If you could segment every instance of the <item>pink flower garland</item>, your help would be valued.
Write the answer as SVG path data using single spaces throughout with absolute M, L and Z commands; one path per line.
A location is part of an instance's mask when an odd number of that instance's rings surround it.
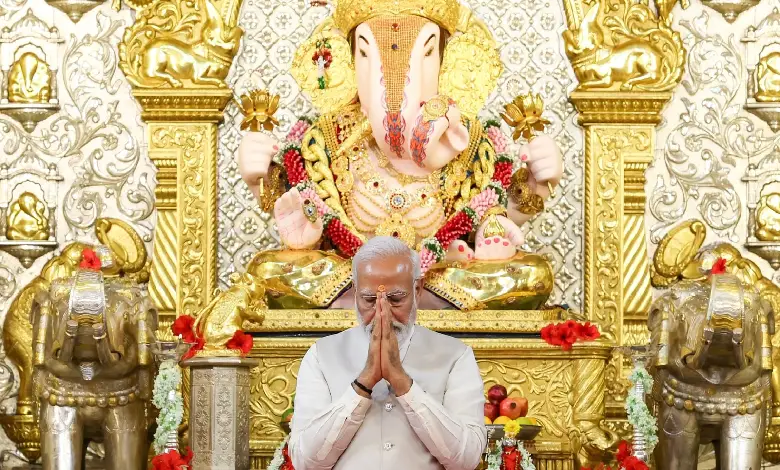
M 498 126 L 489 126 L 486 132 L 488 137 L 493 145 L 494 149 L 497 154 L 504 154 L 507 150 L 507 140 L 505 135 Z
M 286 137 L 286 140 L 291 143 L 300 144 L 306 131 L 311 127 L 310 123 L 304 119 L 299 119 L 293 126 Z

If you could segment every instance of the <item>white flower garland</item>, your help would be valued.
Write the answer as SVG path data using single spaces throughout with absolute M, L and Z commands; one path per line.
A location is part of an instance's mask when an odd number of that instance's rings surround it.
M 289 439 L 289 434 L 284 439 L 280 446 L 276 450 L 272 460 L 266 470 L 279 470 L 284 463 L 284 457 L 282 452 L 284 448 L 287 444 Z
M 159 454 L 164 451 L 169 435 L 173 432 L 177 432 L 183 417 L 183 399 L 178 391 L 182 380 L 181 372 L 176 361 L 163 361 L 154 382 L 152 403 L 160 410 L 157 420 L 157 427 L 154 438 L 154 445 L 155 453 Z
M 520 452 L 522 457 L 521 464 L 521 470 L 536 470 L 535 464 L 532 461 L 530 452 L 525 448 L 522 442 L 518 442 L 517 447 Z
M 653 380 L 651 376 L 644 367 L 637 365 L 634 369 L 629 377 L 632 387 L 627 396 L 625 406 L 629 423 L 643 435 L 646 445 L 646 450 L 648 454 L 652 454 L 654 448 L 658 441 L 656 420 L 651 413 L 642 397 L 635 392 L 635 384 L 642 382 L 646 394 L 651 392 L 653 384 Z

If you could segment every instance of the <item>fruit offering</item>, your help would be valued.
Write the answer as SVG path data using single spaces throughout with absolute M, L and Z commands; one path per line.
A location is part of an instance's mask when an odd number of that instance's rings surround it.
M 491 387 L 487 393 L 487 400 L 484 407 L 485 424 L 503 425 L 512 420 L 516 420 L 526 416 L 529 408 L 527 399 L 523 397 L 508 397 L 506 388 L 503 385 L 497 384 Z

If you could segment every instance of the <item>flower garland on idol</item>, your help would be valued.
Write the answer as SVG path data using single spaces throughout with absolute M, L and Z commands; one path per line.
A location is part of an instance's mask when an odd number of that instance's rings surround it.
M 507 206 L 507 188 L 511 182 L 513 163 L 512 157 L 500 153 L 496 158 L 492 180 L 483 191 L 471 198 L 467 206 L 454 214 L 433 236 L 422 241 L 422 248 L 420 252 L 421 270 L 423 275 L 435 264 L 443 260 L 450 243 L 476 230 L 489 209 L 498 205 Z M 349 257 L 354 256 L 362 244 L 362 240 L 345 225 L 338 214 L 325 204 L 317 194 L 304 165 L 300 144 L 302 137 L 301 129 L 306 128 L 310 125 L 308 121 L 299 121 L 288 135 L 288 145 L 280 151 L 280 160 L 286 171 L 289 184 L 300 192 L 301 196 L 314 204 L 323 223 L 323 233 L 339 251 Z
M 619 442 L 618 450 L 615 456 L 615 459 L 617 463 L 614 467 L 602 463 L 593 468 L 583 467 L 580 470 L 649 470 L 648 465 L 643 461 L 632 455 L 632 449 L 630 444 L 626 440 Z

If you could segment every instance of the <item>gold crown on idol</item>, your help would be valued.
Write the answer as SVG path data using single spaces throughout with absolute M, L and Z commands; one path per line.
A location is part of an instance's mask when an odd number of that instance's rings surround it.
M 456 33 L 460 15 L 461 6 L 458 0 L 338 0 L 333 15 L 333 19 L 337 28 L 345 34 L 349 33 L 360 24 L 378 16 L 413 15 L 425 18 L 437 24 L 452 34 Z

